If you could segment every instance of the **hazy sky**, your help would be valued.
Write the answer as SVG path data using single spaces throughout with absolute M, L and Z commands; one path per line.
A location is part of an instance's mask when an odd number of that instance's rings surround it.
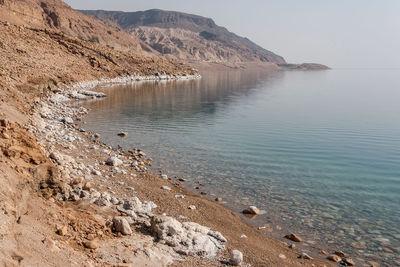
M 339 68 L 363 67 L 368 68 L 400 68 L 400 0 L 253 0 L 199 0 L 195 1 L 185 0 L 145 0 L 141 1 L 131 0 L 64 0 L 75 9 L 96 9 L 130 11 L 145 10 L 155 8 L 179 11 L 210 17 L 218 24 L 239 35 L 247 37 L 265 48 L 285 57 L 288 62 L 298 63 L 305 62 L 316 62 Z

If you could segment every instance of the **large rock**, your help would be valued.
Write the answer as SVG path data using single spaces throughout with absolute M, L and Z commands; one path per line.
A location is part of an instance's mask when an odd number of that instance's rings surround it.
M 172 217 L 164 216 L 153 216 L 151 223 L 151 228 L 161 242 L 173 247 L 176 252 L 186 255 L 201 255 L 208 258 L 214 258 L 218 252 L 224 250 L 224 246 L 220 244 L 221 240 L 226 240 L 220 233 L 212 231 L 207 227 L 205 227 L 193 222 L 187 222 L 181 223 Z
M 129 224 L 125 218 L 121 217 L 114 217 L 113 220 L 113 227 L 116 232 L 119 232 L 124 235 L 131 235 L 132 233 L 132 229 L 131 229 Z
M 231 265 L 237 266 L 241 265 L 241 264 L 243 260 L 243 256 L 242 252 L 241 252 L 237 250 L 233 250 L 231 253 L 230 257 L 229 262 Z

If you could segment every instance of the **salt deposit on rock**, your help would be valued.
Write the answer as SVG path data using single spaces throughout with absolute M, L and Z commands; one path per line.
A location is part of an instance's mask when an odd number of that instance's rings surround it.
M 225 248 L 215 236 L 219 237 L 220 239 L 227 240 L 220 234 L 212 231 L 208 228 L 192 222 L 186 222 L 182 223 L 171 217 L 160 215 L 162 216 L 154 216 L 151 221 L 151 230 L 155 233 L 162 243 L 164 243 L 174 248 L 174 250 L 181 254 L 188 255 L 192 255 L 201 254 L 208 258 L 214 258 L 218 252 L 224 250 Z

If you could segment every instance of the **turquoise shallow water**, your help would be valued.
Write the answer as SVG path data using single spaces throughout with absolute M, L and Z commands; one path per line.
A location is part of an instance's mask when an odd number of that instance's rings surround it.
M 266 213 L 251 220 L 256 224 L 273 228 L 271 235 L 280 237 L 290 231 L 294 231 L 308 240 L 302 249 L 310 250 L 314 247 L 328 249 L 339 248 L 359 258 L 377 260 L 392 265 L 399 261 L 400 247 L 400 78 L 400 70 L 332 70 L 312 72 L 287 72 L 265 73 L 261 71 L 251 71 L 203 72 L 203 79 L 196 81 L 164 82 L 160 83 L 152 82 L 106 88 L 107 99 L 85 104 L 91 111 L 87 117 L 85 127 L 100 133 L 104 142 L 130 149 L 138 146 L 154 159 L 154 170 L 162 169 L 170 176 L 177 175 L 188 179 L 187 185 L 192 188 L 200 182 L 204 184 L 202 190 L 225 198 L 227 206 L 239 210 L 251 204 L 260 207 Z M 116 136 L 119 131 L 129 132 L 128 137 L 123 139 Z

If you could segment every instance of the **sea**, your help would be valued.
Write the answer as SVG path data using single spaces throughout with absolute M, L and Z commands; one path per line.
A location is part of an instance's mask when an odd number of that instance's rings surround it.
M 108 95 L 105 99 L 83 103 L 90 111 L 85 120 L 84 128 L 99 133 L 103 142 L 126 149 L 140 148 L 153 159 L 152 172 L 161 171 L 171 177 L 185 178 L 185 186 L 195 192 L 206 192 L 208 198 L 222 197 L 224 205 L 239 213 L 249 206 L 257 206 L 263 212 L 255 217 L 243 219 L 260 228 L 260 232 L 279 239 L 289 233 L 295 233 L 306 240 L 298 248 L 317 257 L 320 250 L 332 251 L 341 250 L 360 263 L 370 260 L 389 266 L 400 266 L 400 69 L 336 69 L 320 71 L 297 71 L 231 70 L 217 71 L 204 69 L 200 80 L 141 82 L 123 85 L 112 85 L 99 89 Z M 116 135 L 121 132 L 129 133 L 124 139 Z

